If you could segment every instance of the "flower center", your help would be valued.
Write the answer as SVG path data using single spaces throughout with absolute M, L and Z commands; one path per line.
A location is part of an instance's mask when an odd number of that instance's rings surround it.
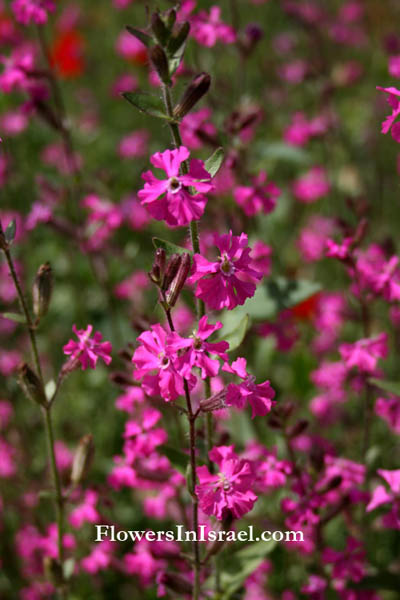
M 157 356 L 160 360 L 160 368 L 164 370 L 168 368 L 170 364 L 170 360 L 165 354 L 161 353 Z
M 202 348 L 202 340 L 194 335 L 193 336 L 193 348 L 196 350 L 201 350 Z
M 218 475 L 219 483 L 219 484 L 223 489 L 223 490 L 227 492 L 228 491 L 231 489 L 231 484 L 227 478 L 226 478 L 225 474 L 220 472 Z
M 223 275 L 227 276 L 231 276 L 235 271 L 235 267 L 233 263 L 229 258 L 226 253 L 223 253 L 220 258 L 219 260 L 221 264 L 220 269 Z
M 179 180 L 175 177 L 171 177 L 169 180 L 169 182 L 168 189 L 170 193 L 175 194 L 180 190 L 182 186 Z

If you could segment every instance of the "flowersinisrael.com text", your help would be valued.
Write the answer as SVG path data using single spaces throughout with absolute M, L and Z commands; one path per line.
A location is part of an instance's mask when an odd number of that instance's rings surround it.
M 230 530 L 226 530 L 218 531 L 210 530 L 204 525 L 200 525 L 198 529 L 198 536 L 194 530 L 186 530 L 183 525 L 177 525 L 175 530 L 162 530 L 158 531 L 146 530 L 116 530 L 115 525 L 105 525 L 101 524 L 95 526 L 96 531 L 95 542 L 100 542 L 104 540 L 108 540 L 112 542 L 124 542 L 130 540 L 134 542 L 140 541 L 144 539 L 150 542 L 172 541 L 183 542 L 197 541 L 202 542 L 227 541 L 256 542 L 260 541 L 295 542 L 304 542 L 304 535 L 302 531 L 263 531 L 259 533 L 254 532 L 254 528 L 251 524 L 247 529 L 238 531 Z

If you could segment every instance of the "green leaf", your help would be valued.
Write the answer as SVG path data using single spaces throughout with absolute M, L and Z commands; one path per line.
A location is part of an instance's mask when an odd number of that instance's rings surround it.
M 374 378 L 370 378 L 368 382 L 372 384 L 387 392 L 395 395 L 400 396 L 400 383 L 391 381 L 383 380 Z
M 129 26 L 126 26 L 127 31 L 136 38 L 147 47 L 149 47 L 152 45 L 153 41 L 152 37 L 140 30 L 128 25 Z
M 175 448 L 168 445 L 162 445 L 158 447 L 158 451 L 169 459 L 173 466 L 177 468 L 181 472 L 186 475 L 189 458 L 189 456 L 183 452 Z
M 274 549 L 276 542 L 272 541 L 266 542 L 262 541 L 254 543 L 234 553 L 229 548 L 228 561 L 229 561 L 225 568 L 221 573 L 221 587 L 222 589 L 221 600 L 229 600 L 242 585 L 247 578 L 256 570 L 270 552 Z
M 11 244 L 14 240 L 16 232 L 16 221 L 14 218 L 7 226 L 4 232 L 5 239 L 7 243 L 7 244 Z
M 1 317 L 20 323 L 25 324 L 26 322 L 25 316 L 21 314 L 17 313 L 7 312 L 1 313 Z
M 140 111 L 151 116 L 171 121 L 173 120 L 166 114 L 162 100 L 158 97 L 147 93 L 141 92 L 127 92 L 122 94 L 123 97 Z
M 224 158 L 224 151 L 222 147 L 218 147 L 214 152 L 205 162 L 205 168 L 208 173 L 213 177 L 217 174 L 222 165 Z
M 242 342 L 245 336 L 248 329 L 249 323 L 249 315 L 245 313 L 238 323 L 236 318 L 235 320 L 236 324 L 232 329 L 228 330 L 228 333 L 224 333 L 225 327 L 224 317 L 228 320 L 230 316 L 228 311 L 223 315 L 221 316 L 221 320 L 224 326 L 220 333 L 219 339 L 229 342 L 229 352 L 234 350 L 238 348 Z
M 152 241 L 155 248 L 163 248 L 168 254 L 172 254 L 176 253 L 181 254 L 188 253 L 192 255 L 191 251 L 187 249 L 177 245 L 171 242 L 161 239 L 157 237 L 152 237 Z

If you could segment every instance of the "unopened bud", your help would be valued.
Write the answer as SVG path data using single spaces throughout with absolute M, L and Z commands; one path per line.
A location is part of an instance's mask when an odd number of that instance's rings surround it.
M 163 83 L 168 85 L 170 82 L 169 69 L 168 60 L 166 55 L 164 51 L 160 45 L 156 45 L 151 49 L 149 54 L 150 60 L 152 64 L 160 79 Z
M 19 382 L 24 392 L 27 397 L 32 400 L 36 403 L 42 406 L 47 406 L 47 400 L 43 386 L 37 374 L 33 370 L 27 363 L 24 363 L 18 368 Z
M 276 429 L 281 429 L 282 427 L 282 423 L 280 419 L 279 420 L 276 416 L 272 416 L 268 418 L 268 423 L 271 428 Z
M 174 279 L 177 273 L 181 263 L 182 257 L 180 254 L 176 253 L 172 254 L 168 262 L 162 284 L 162 290 L 167 292 L 167 290 Z
M 45 556 L 43 559 L 43 566 L 45 575 L 47 580 L 51 583 L 57 588 L 64 584 L 63 571 L 60 562 L 56 559 L 50 556 Z
M 74 486 L 78 485 L 85 477 L 92 463 L 94 455 L 94 447 L 92 434 L 86 434 L 81 439 L 75 452 L 70 478 L 71 484 Z
M 225 401 L 226 397 L 226 390 L 224 389 L 207 398 L 200 401 L 200 407 L 202 412 L 210 412 L 221 409 L 226 407 Z
M 165 46 L 169 36 L 169 32 L 163 20 L 158 12 L 154 12 L 151 17 L 151 28 L 154 35 L 157 40 L 161 46 Z
M 3 229 L 0 221 L 0 248 L 1 250 L 5 250 L 7 249 L 7 245 Z
M 200 100 L 208 91 L 211 83 L 211 77 L 206 73 L 201 73 L 194 78 L 185 91 L 179 103 L 175 106 L 173 114 L 175 118 L 180 119 L 184 117 Z
M 177 13 L 176 15 L 176 11 L 173 7 L 167 11 L 166 16 L 166 26 L 169 31 L 171 31 L 176 21 Z
M 327 483 L 325 487 L 321 489 L 318 493 L 321 494 L 321 495 L 333 490 L 340 486 L 343 480 L 343 477 L 339 475 L 336 475 Z
M 111 381 L 115 384 L 122 387 L 127 387 L 135 385 L 135 382 L 133 378 L 124 372 L 113 372 L 110 376 Z M 129 358 L 130 362 L 132 361 L 132 357 Z
M 184 594 L 190 596 L 192 595 L 192 586 L 191 582 L 185 579 L 181 576 L 175 573 L 160 572 L 157 577 L 157 583 L 162 586 L 164 586 L 174 592 L 180 594 Z
M 53 281 L 52 270 L 49 262 L 47 262 L 40 266 L 37 272 L 33 286 L 32 292 L 33 298 L 33 307 L 34 313 L 37 319 L 41 319 L 47 313 L 51 299 L 53 286 Z
M 177 300 L 184 285 L 190 270 L 191 265 L 191 261 L 189 253 L 181 254 L 181 261 L 177 272 L 167 291 L 166 296 L 166 300 L 169 306 L 171 307 L 175 306 Z
M 289 429 L 288 434 L 289 438 L 293 438 L 298 436 L 306 430 L 310 422 L 304 419 L 301 419 Z
M 167 46 L 167 52 L 169 56 L 173 56 L 182 46 L 185 42 L 189 34 L 190 30 L 190 26 L 189 22 L 184 22 L 177 27 L 173 33 L 172 33 Z
M 157 285 L 161 285 L 163 278 L 165 269 L 166 259 L 166 251 L 162 248 L 157 248 L 151 272 L 149 273 L 149 277 L 151 281 Z

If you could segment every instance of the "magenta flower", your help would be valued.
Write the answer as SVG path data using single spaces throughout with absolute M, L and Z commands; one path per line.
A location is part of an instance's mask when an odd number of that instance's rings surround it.
M 385 358 L 388 352 L 387 337 L 387 333 L 382 333 L 373 338 L 365 338 L 351 344 L 347 343 L 341 344 L 339 347 L 339 351 L 348 369 L 356 367 L 361 371 L 367 373 L 372 373 L 375 369 L 379 358 Z
M 32 23 L 39 25 L 46 23 L 48 19 L 48 12 L 54 12 L 56 7 L 54 0 L 13 0 L 11 7 L 15 16 L 16 20 L 24 25 L 28 25 Z
M 204 9 L 192 18 L 191 25 L 191 33 L 198 43 L 208 47 L 212 47 L 219 41 L 220 41 L 226 44 L 234 43 L 236 36 L 234 29 L 229 25 L 222 22 L 220 17 L 221 13 L 221 8 L 215 5 L 210 8 L 209 15 Z
M 400 90 L 394 87 L 389 87 L 385 88 L 383 87 L 377 86 L 377 89 L 382 91 L 388 94 L 387 101 L 392 109 L 392 113 L 383 121 L 381 132 L 386 135 L 391 128 L 391 133 L 394 140 L 400 143 L 400 122 L 394 123 L 395 119 L 400 115 Z
M 197 468 L 199 483 L 196 487 L 196 493 L 199 499 L 199 505 L 205 514 L 212 515 L 221 520 L 231 512 L 235 518 L 240 518 L 252 509 L 257 497 L 252 490 L 252 483 L 254 478 L 250 462 L 238 458 L 233 450 L 233 446 L 220 446 L 212 449 L 209 453 L 209 458 L 219 466 L 219 473 L 211 474 L 206 466 L 201 466 Z
M 273 400 L 275 393 L 268 380 L 260 384 L 255 384 L 255 377 L 247 373 L 246 368 L 246 359 L 240 357 L 231 364 L 225 363 L 223 370 L 236 375 L 244 381 L 239 384 L 230 383 L 227 387 L 226 401 L 227 405 L 233 405 L 242 410 L 248 401 L 252 408 L 252 419 L 256 416 L 264 416 L 269 412 L 274 404 Z
M 261 212 L 267 214 L 273 211 L 276 204 L 276 200 L 280 194 L 280 189 L 272 182 L 267 182 L 267 176 L 265 171 L 261 171 L 253 180 L 253 186 L 238 186 L 234 191 L 234 198 L 236 202 L 243 210 L 246 215 L 250 217 Z
M 75 508 L 69 515 L 69 522 L 73 527 L 78 529 L 82 527 L 85 522 L 94 523 L 98 522 L 100 518 L 100 515 L 96 509 L 96 505 L 98 501 L 98 492 L 89 489 L 85 493 L 85 495 L 82 503 Z
M 391 430 L 396 434 L 400 435 L 400 397 L 392 395 L 388 398 L 377 398 L 375 405 L 375 413 L 383 419 L 388 425 Z
M 314 167 L 304 175 L 295 181 L 293 185 L 293 194 L 295 195 L 296 199 L 304 203 L 313 203 L 330 192 L 330 185 L 324 168 L 317 166 Z
M 8 57 L 1 55 L 0 62 L 4 65 L 4 69 L 0 76 L 0 89 L 5 93 L 9 93 L 16 89 L 21 89 L 25 90 L 29 84 L 29 72 L 34 69 L 34 58 L 35 52 L 33 47 L 28 44 L 23 44 L 22 46 L 18 46 Z
M 351 537 L 348 537 L 346 548 L 343 552 L 339 552 L 331 548 L 327 548 L 323 551 L 322 558 L 322 562 L 325 564 L 333 564 L 332 576 L 335 578 L 348 578 L 356 582 L 361 580 L 365 573 L 365 561 L 366 553 L 362 548 L 362 544 L 357 540 Z
M 175 400 L 176 398 L 184 393 L 184 382 L 181 374 L 176 367 L 176 355 L 168 347 L 168 335 L 161 325 L 155 324 L 149 330 L 142 333 L 138 338 L 141 345 L 135 350 L 132 360 L 136 367 L 134 374 L 135 379 L 145 378 L 146 383 L 156 392 L 158 385 L 161 396 L 167 401 Z
M 74 324 L 72 328 L 79 341 L 71 340 L 63 347 L 64 354 L 69 355 L 71 361 L 79 361 L 82 366 L 82 371 L 89 367 L 95 369 L 99 357 L 108 365 L 111 363 L 111 356 L 112 346 L 110 341 L 102 342 L 102 334 L 96 331 L 91 339 L 93 329 L 93 325 L 88 325 L 86 329 L 78 330 Z
M 172 333 L 169 337 L 168 346 L 168 350 L 177 353 L 185 348 L 185 353 L 179 356 L 177 361 L 178 369 L 183 376 L 187 376 L 193 367 L 197 367 L 201 369 L 201 376 L 203 379 L 207 377 L 214 377 L 218 374 L 220 365 L 218 360 L 210 358 L 209 354 L 213 354 L 218 356 L 226 361 L 228 357 L 226 353 L 229 347 L 228 343 L 224 341 L 211 343 L 206 341 L 213 333 L 222 327 L 222 323 L 218 322 L 214 325 L 207 322 L 207 316 L 203 316 L 200 320 L 198 326 L 198 330 L 193 332 L 192 336 L 188 338 L 184 338 L 176 333 Z
M 191 160 L 188 174 L 180 174 L 181 164 L 188 159 L 190 152 L 182 145 L 179 149 L 167 150 L 162 153 L 155 153 L 150 160 L 155 167 L 165 171 L 167 175 L 166 179 L 161 180 L 155 177 L 151 171 L 146 172 L 141 176 L 146 182 L 143 189 L 138 192 L 138 196 L 142 203 L 156 220 L 165 220 L 168 225 L 172 227 L 186 225 L 192 221 L 200 219 L 203 214 L 207 200 L 203 194 L 212 190 L 213 186 L 210 182 L 211 176 L 205 169 L 202 161 L 195 159 Z M 194 189 L 198 194 L 192 195 L 189 191 L 189 187 Z
M 211 110 L 207 108 L 202 108 L 201 110 L 187 114 L 183 119 L 181 123 L 181 133 L 184 144 L 186 146 L 193 149 L 197 149 L 203 147 L 204 140 L 216 138 L 217 132 L 215 127 L 209 120 L 211 114 Z
M 220 310 L 225 307 L 231 310 L 237 306 L 244 304 L 245 300 L 255 294 L 256 282 L 262 278 L 262 274 L 251 267 L 252 259 L 250 255 L 251 250 L 248 246 L 248 237 L 244 232 L 239 236 L 233 236 L 232 231 L 223 235 L 214 234 L 214 242 L 220 251 L 220 255 L 216 262 L 210 262 L 199 254 L 194 254 L 194 274 L 188 279 L 188 283 L 197 283 L 195 295 L 203 300 L 209 308 Z

